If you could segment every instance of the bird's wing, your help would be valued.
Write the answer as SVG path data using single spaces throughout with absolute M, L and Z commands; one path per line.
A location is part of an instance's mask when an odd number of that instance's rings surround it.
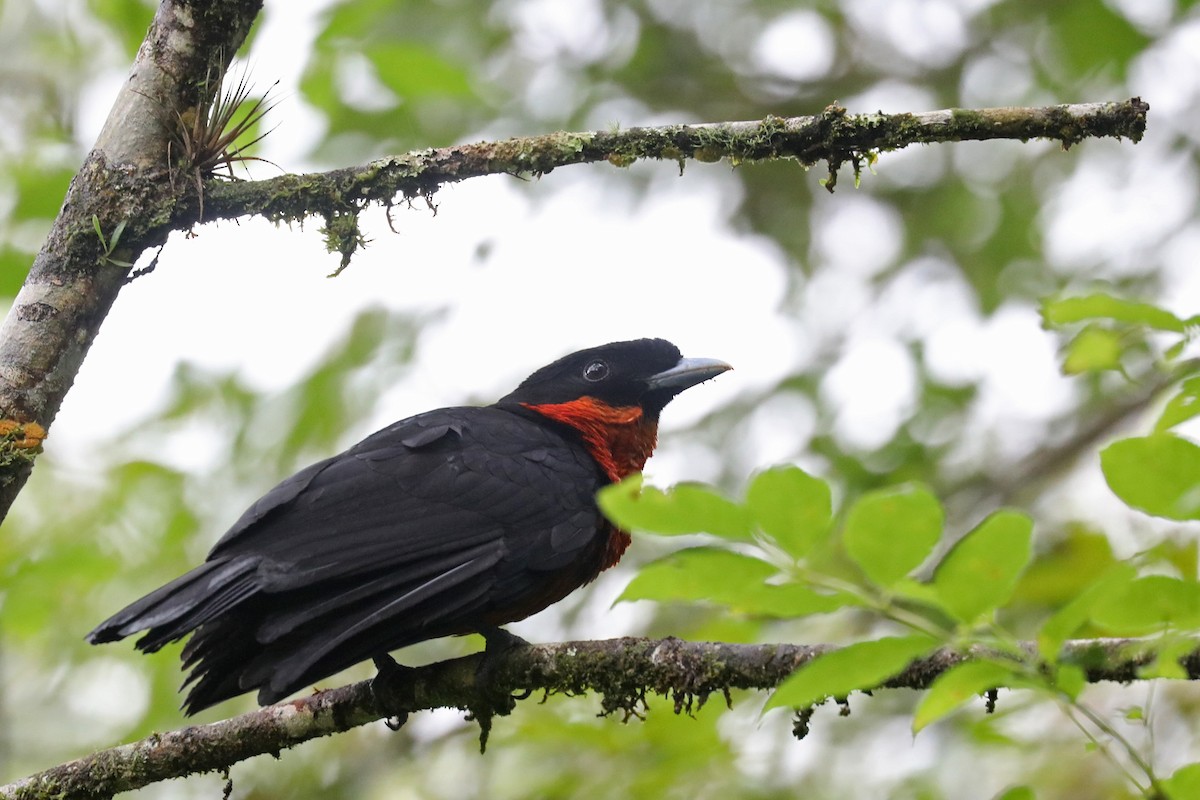
M 209 559 L 251 554 L 261 557 L 258 578 L 263 591 L 278 592 L 389 572 L 395 584 L 405 584 L 443 573 L 503 543 L 508 551 L 519 549 L 529 569 L 553 569 L 591 541 L 602 521 L 592 498 L 600 480 L 597 468 L 581 447 L 569 443 L 556 432 L 523 417 L 495 408 L 442 409 L 404 420 L 378 432 L 346 452 L 297 473 L 256 502 L 215 546 Z
M 340 455 L 298 473 L 258 501 L 215 546 L 209 560 L 259 559 L 255 582 L 260 593 L 250 609 L 200 628 L 184 650 L 185 664 L 194 666 L 189 707 L 195 710 L 256 686 L 261 702 L 270 702 L 357 661 L 414 642 L 520 618 L 566 593 L 595 574 L 578 575 L 578 564 L 602 541 L 607 530 L 592 497 L 603 476 L 584 449 L 547 427 L 502 409 L 490 408 L 442 409 L 396 423 Z M 562 582 L 552 573 L 565 571 Z

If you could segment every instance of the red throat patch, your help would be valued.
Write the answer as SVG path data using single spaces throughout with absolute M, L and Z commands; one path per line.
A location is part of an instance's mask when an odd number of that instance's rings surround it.
M 569 425 L 579 431 L 590 454 L 613 483 L 643 469 L 657 442 L 657 421 L 646 419 L 640 406 L 614 407 L 594 398 L 586 396 L 576 400 L 554 404 L 522 404 L 527 408 L 553 420 Z M 629 533 L 609 525 L 610 533 L 599 571 L 609 568 L 618 562 L 631 541 Z
M 657 441 L 657 421 L 647 420 L 639 406 L 615 407 L 591 397 L 585 396 L 576 400 L 554 404 L 522 404 L 527 408 L 548 418 L 568 425 L 579 431 L 589 452 L 611 481 L 617 482 L 631 474 L 641 470 L 653 451 Z

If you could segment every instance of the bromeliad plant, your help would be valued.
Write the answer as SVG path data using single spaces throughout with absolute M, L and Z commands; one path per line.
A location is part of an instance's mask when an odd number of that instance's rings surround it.
M 229 179 L 234 177 L 233 165 L 255 161 L 269 163 L 265 159 L 247 154 L 247 150 L 267 136 L 271 130 L 256 133 L 265 116 L 276 104 L 268 97 L 279 81 L 273 84 L 259 97 L 246 105 L 253 89 L 246 71 L 242 71 L 234 83 L 229 81 L 227 70 L 220 70 L 207 76 L 195 107 L 175 112 L 168 127 L 171 133 L 169 159 L 174 167 L 184 172 L 195 185 L 199 198 L 201 220 L 203 216 L 203 179 L 224 173 Z

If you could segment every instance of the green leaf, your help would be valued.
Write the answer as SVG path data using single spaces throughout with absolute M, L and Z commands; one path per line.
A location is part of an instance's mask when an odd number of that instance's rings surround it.
M 1151 663 L 1142 667 L 1138 671 L 1138 678 L 1143 679 L 1160 678 L 1178 680 L 1184 680 L 1189 678 L 1188 670 L 1182 665 L 1182 659 L 1190 655 L 1196 648 L 1196 642 L 1189 637 L 1183 636 L 1176 637 L 1165 637 L 1155 643 L 1155 658 Z
M 842 608 L 863 605 L 855 596 L 839 593 L 819 593 L 803 585 L 794 583 L 788 583 L 780 585 L 767 584 L 729 604 L 733 609 L 747 614 L 783 618 L 797 618 L 822 613 L 828 613 Z
M 1200 376 L 1185 380 L 1179 390 L 1167 403 L 1155 426 L 1155 431 L 1160 433 L 1167 430 L 1200 414 Z
M 1092 611 L 1091 618 L 1094 623 L 1119 636 L 1139 636 L 1161 631 L 1167 627 L 1174 629 L 1200 627 L 1200 583 L 1161 575 L 1152 575 L 1135 579 L 1127 584 L 1121 591 L 1109 594 L 1098 601 Z
M 906 668 L 913 660 L 929 653 L 940 644 L 932 637 L 915 635 L 903 637 L 887 637 L 876 640 L 861 642 L 821 655 L 809 662 L 783 681 L 769 699 L 764 710 L 782 706 L 791 707 L 808 707 L 829 697 L 843 697 L 853 691 L 874 689 Z
M 1017 786 L 1006 789 L 1001 794 L 996 796 L 993 800 L 1036 800 L 1036 796 L 1033 789 L 1027 786 Z
M 698 484 L 680 484 L 665 492 L 650 486 L 642 486 L 640 475 L 603 488 L 597 495 L 598 504 L 607 517 L 622 528 L 639 530 L 661 535 L 679 535 L 706 532 L 737 541 L 751 540 L 753 527 L 749 511 L 719 494 L 711 488 Z
M 1198 576 L 1198 567 L 1200 567 L 1200 543 L 1193 538 L 1184 539 L 1178 538 L 1167 538 L 1138 553 L 1138 563 L 1143 566 L 1155 564 L 1166 564 L 1174 571 L 1170 573 L 1189 580 L 1196 580 Z
M 1042 626 L 1037 638 L 1040 656 L 1051 662 L 1056 661 L 1064 642 L 1090 619 L 1094 608 L 1107 598 L 1124 591 L 1137 575 L 1136 569 L 1127 563 L 1116 563 L 1103 572 L 1092 584 L 1081 591 L 1077 596 L 1051 616 Z
M 774 468 L 761 473 L 754 478 L 747 492 L 746 504 L 762 531 L 771 537 L 793 557 L 803 558 L 829 534 L 832 517 L 832 502 L 830 488 L 826 482 L 809 475 L 796 466 Z
M 1192 763 L 1184 766 L 1175 771 L 1171 776 L 1161 782 L 1159 788 L 1164 795 L 1171 800 L 1200 800 L 1200 763 Z
M 727 602 L 762 584 L 779 573 L 773 565 L 760 559 L 723 549 L 710 547 L 697 547 L 677 551 L 642 567 L 618 599 L 623 600 L 713 600 Z
M 869 493 L 852 506 L 848 514 L 843 535 L 847 552 L 869 578 L 882 587 L 889 587 L 921 564 L 930 554 L 942 531 L 943 513 L 939 501 L 926 489 L 914 485 L 900 488 Z
M 135 0 L 91 0 L 89 5 L 96 13 L 97 18 L 117 37 L 127 55 L 132 58 L 145 37 L 147 29 L 152 22 L 153 12 L 146 4 Z
M 1075 664 L 1061 664 L 1055 672 L 1053 678 L 1054 687 L 1068 696 L 1071 700 L 1075 700 L 1087 684 L 1087 676 L 1083 667 Z
M 1115 66 L 1117 80 L 1124 79 L 1128 65 L 1137 55 L 1145 50 L 1150 37 L 1131 22 L 1130 18 L 1102 0 L 1078 0 L 1070 3 L 1055 4 L 1047 7 L 1052 13 L 1050 30 L 1058 33 L 1055 51 L 1065 57 L 1063 65 L 1070 69 L 1068 81 L 1095 79 L 1099 71 L 1107 67 L 1104 74 L 1111 75 Z
M 1058 326 L 1097 319 L 1111 320 L 1124 323 L 1143 325 L 1159 330 L 1183 333 L 1185 328 L 1183 320 L 1166 310 L 1153 305 L 1126 300 L 1103 293 L 1095 293 L 1081 297 L 1073 297 L 1046 301 L 1041 310 L 1044 321 L 1051 326 Z
M 437 96 L 466 97 L 472 94 L 468 72 L 462 65 L 452 62 L 427 45 L 412 42 L 402 43 L 389 40 L 373 42 L 362 53 L 371 60 L 381 81 L 403 101 L 407 101 L 426 96 Z
M 11 161 L 5 165 L 10 173 L 5 177 L 13 179 L 16 196 L 11 212 L 12 218 L 19 221 L 34 220 L 45 221 L 47 226 L 58 215 L 70 183 L 75 173 L 75 164 L 69 166 L 46 163 L 41 159 L 34 159 L 29 162 Z
M 1120 336 L 1116 331 L 1092 325 L 1087 327 L 1072 339 L 1067 347 L 1062 369 L 1065 374 L 1078 374 L 1090 372 L 1120 369 L 1123 349 Z
M 1056 609 L 1070 602 L 1116 562 L 1108 536 L 1077 525 L 1068 526 L 1062 539 L 1052 543 L 1049 549 L 1038 553 L 1023 574 L 1011 601 L 1013 604 L 1032 605 Z
M 742 613 L 778 617 L 795 617 L 832 611 L 853 601 L 836 595 L 824 595 L 797 584 L 774 585 L 765 582 L 779 574 L 777 568 L 762 560 L 728 550 L 709 547 L 697 547 L 679 551 L 644 566 L 629 584 L 619 598 L 618 602 L 644 599 L 658 601 L 707 601 L 719 603 Z
M 1101 466 L 1109 487 L 1128 505 L 1153 515 L 1179 520 L 1200 519 L 1200 447 L 1189 441 L 1168 433 L 1157 433 L 1150 436 L 1118 440 L 1101 452 Z
M 7 298 L 15 297 L 23 284 L 25 277 L 34 258 L 33 254 L 23 252 L 8 246 L 0 245 L 0 304 Z
M 109 240 L 109 249 L 115 249 L 118 245 L 119 241 L 126 227 L 127 220 L 123 220 L 117 224 L 113 231 Z
M 932 683 L 915 710 L 912 726 L 913 734 L 917 733 L 929 725 L 943 718 L 968 701 L 992 689 L 1012 686 L 1022 680 L 1022 676 L 1006 665 L 991 661 L 970 661 L 955 665 L 944 672 Z
M 937 567 L 932 581 L 942 605 L 961 621 L 970 622 L 996 609 L 1009 599 L 1032 555 L 1032 519 L 1015 511 L 999 511 L 988 517 L 954 546 Z

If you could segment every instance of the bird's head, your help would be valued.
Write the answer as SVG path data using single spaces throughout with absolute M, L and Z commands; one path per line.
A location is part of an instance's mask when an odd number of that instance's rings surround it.
M 640 339 L 602 345 L 570 354 L 536 371 L 500 402 L 519 404 L 527 408 L 568 404 L 587 399 L 614 409 L 637 408 L 646 419 L 656 421 L 663 408 L 682 391 L 731 369 L 730 365 L 716 359 L 700 358 L 683 358 L 675 345 L 663 339 Z
M 732 368 L 728 364 L 714 359 L 683 358 L 674 344 L 657 338 L 612 343 L 570 354 L 535 372 L 497 404 L 530 412 L 574 429 L 609 479 L 615 482 L 642 469 L 656 444 L 659 413 L 680 392 Z

